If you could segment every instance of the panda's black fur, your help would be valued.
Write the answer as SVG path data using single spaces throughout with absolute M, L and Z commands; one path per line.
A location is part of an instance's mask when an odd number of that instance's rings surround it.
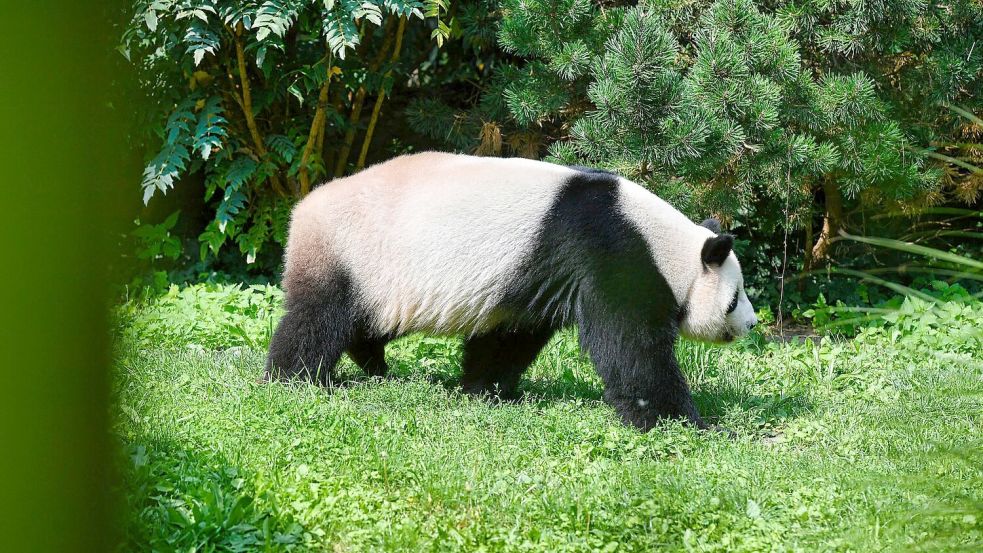
M 679 305 L 665 279 L 654 262 L 644 238 L 618 208 L 618 177 L 606 172 L 579 168 L 562 186 L 540 227 L 534 249 L 518 273 L 523 276 L 508 284 L 501 308 L 512 315 L 508 324 L 464 339 L 461 386 L 465 392 L 515 398 L 519 379 L 555 331 L 569 325 L 578 325 L 581 348 L 588 352 L 604 384 L 604 398 L 626 422 L 646 431 L 664 417 L 679 417 L 702 429 L 707 426 L 696 411 L 688 385 L 676 361 L 674 347 L 685 305 Z M 398 336 L 375 334 L 368 323 L 368 316 L 357 303 L 356 284 L 343 266 L 335 266 L 328 276 L 286 283 L 286 313 L 272 338 L 267 365 L 268 377 L 309 379 L 328 386 L 335 365 L 344 351 L 370 375 L 385 376 L 384 344 Z
M 533 255 L 522 272 L 525 276 L 508 300 L 520 312 L 527 313 L 551 331 L 569 324 L 577 324 L 582 349 L 589 353 L 604 384 L 604 397 L 626 421 L 647 430 L 662 416 L 681 416 L 702 427 L 702 421 L 693 405 L 688 387 L 675 359 L 674 346 L 678 334 L 677 323 L 681 310 L 664 278 L 652 260 L 646 241 L 617 208 L 618 180 L 608 172 L 577 169 L 582 171 L 566 183 L 548 214 Z M 545 331 L 528 333 L 527 343 L 543 346 Z M 532 357 L 522 366 L 514 366 L 513 371 L 524 371 Z M 518 375 L 509 375 L 508 383 L 518 381 Z

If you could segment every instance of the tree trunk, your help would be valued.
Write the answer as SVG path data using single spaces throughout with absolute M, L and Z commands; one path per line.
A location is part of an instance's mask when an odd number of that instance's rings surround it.
M 324 139 L 327 129 L 326 125 L 319 136 L 317 146 L 319 148 L 324 164 L 325 170 L 328 175 L 332 175 L 337 153 L 337 144 L 332 142 L 325 142 Z M 343 85 L 333 87 L 331 104 L 335 114 L 342 114 L 345 97 Z
M 241 90 L 241 105 L 248 129 L 253 140 L 255 151 L 264 161 L 268 160 L 268 152 L 255 120 L 252 103 L 251 89 L 248 76 L 243 44 L 240 37 L 243 32 L 243 26 L 240 22 L 233 33 L 233 38 L 236 50 L 237 65 L 240 76 Z M 280 180 L 279 175 L 275 172 L 269 176 L 275 192 L 283 198 L 288 195 Z
M 828 177 L 823 180 L 823 188 L 825 199 L 825 210 L 822 229 L 811 251 L 811 265 L 828 261 L 832 242 L 842 228 L 843 216 L 843 200 L 842 195 L 835 181 Z
M 335 177 L 340 177 L 344 175 L 353 142 L 361 115 L 361 112 L 367 92 L 363 85 L 358 90 L 353 101 L 349 122 L 349 127 L 346 131 L 337 159 L 334 173 Z
M 797 288 L 799 292 L 805 291 L 806 282 L 805 275 L 809 273 L 814 267 L 813 251 L 814 245 L 814 236 L 812 215 L 811 210 L 805 219 L 805 234 L 804 255 L 802 273 L 797 280 Z

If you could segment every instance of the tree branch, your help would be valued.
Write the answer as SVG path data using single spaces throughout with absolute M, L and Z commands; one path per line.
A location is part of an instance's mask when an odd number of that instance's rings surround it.
M 311 191 L 311 184 L 308 163 L 312 153 L 319 141 L 319 137 L 323 137 L 329 89 L 332 78 L 332 60 L 329 52 L 325 57 L 327 67 L 325 80 L 320 89 L 315 113 L 304 150 L 301 157 L 299 173 L 300 183 L 300 194 L 303 198 Z
M 360 118 L 361 112 L 367 92 L 363 82 L 356 93 L 349 121 L 349 127 L 346 131 L 343 143 L 339 153 L 335 167 L 335 176 L 339 177 L 343 175 L 347 164 L 356 131 L 357 124 Z M 391 18 L 386 25 L 383 43 L 375 58 L 369 63 L 367 74 L 378 70 L 393 40 Z
M 396 41 L 390 61 L 390 67 L 383 77 L 383 81 L 380 87 L 367 128 L 360 153 L 354 170 L 358 171 L 364 167 L 367 154 L 378 119 L 385 96 L 385 84 L 386 80 L 392 77 L 395 65 L 399 60 L 406 21 L 406 16 L 400 16 L 398 26 L 396 33 Z
M 266 161 L 268 161 L 268 152 L 262 137 L 259 132 L 255 119 L 252 107 L 252 100 L 243 47 L 240 37 L 244 26 L 239 22 L 233 35 L 235 46 L 242 93 L 242 101 L 241 105 L 256 152 Z M 270 176 L 275 192 L 284 198 L 288 195 L 282 184 L 278 175 L 274 173 Z
M 983 169 L 954 157 L 923 149 L 910 147 L 906 147 L 907 150 L 955 165 L 974 173 L 979 174 L 983 174 Z

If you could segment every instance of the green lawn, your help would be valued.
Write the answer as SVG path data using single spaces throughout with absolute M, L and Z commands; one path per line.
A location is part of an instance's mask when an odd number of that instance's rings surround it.
M 123 444 L 121 493 L 127 509 L 125 550 L 527 551 L 771 551 L 974 549 L 983 541 L 983 465 L 981 445 L 983 374 L 979 341 L 935 353 L 886 331 L 847 340 L 768 345 L 759 337 L 725 349 L 684 343 L 679 353 L 704 415 L 740 434 L 735 440 L 670 423 L 645 434 L 623 426 L 600 400 L 601 384 L 578 350 L 573 332 L 562 333 L 551 343 L 522 383 L 527 399 L 517 404 L 493 404 L 455 392 L 461 354 L 457 340 L 413 337 L 389 345 L 387 356 L 395 375 L 386 381 L 366 379 L 346 360 L 342 370 L 353 382 L 331 391 L 308 386 L 256 383 L 264 368 L 263 335 L 253 336 L 226 322 L 195 339 L 195 323 L 176 323 L 191 334 L 166 340 L 149 325 L 124 317 L 115 370 L 115 433 Z M 269 328 L 251 307 L 238 310 L 258 329 Z M 211 348 L 225 337 L 227 343 L 253 343 L 221 351 Z M 195 304 L 204 317 L 213 308 Z

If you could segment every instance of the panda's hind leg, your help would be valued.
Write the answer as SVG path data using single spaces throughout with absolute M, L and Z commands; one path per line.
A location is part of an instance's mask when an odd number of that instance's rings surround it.
M 353 340 L 347 351 L 349 356 L 368 376 L 383 377 L 387 376 L 389 368 L 385 360 L 384 351 L 384 347 L 388 340 L 364 335 L 360 335 Z
M 335 367 L 344 351 L 350 346 L 353 338 L 353 307 L 351 290 L 346 278 L 336 278 L 313 287 L 294 282 L 289 283 L 286 301 L 286 312 L 272 337 L 266 365 L 266 380 L 288 380 L 301 379 L 327 386 L 331 384 Z
M 516 399 L 518 395 L 517 387 L 521 375 L 535 359 L 553 333 L 552 329 L 539 329 L 532 331 L 506 331 L 502 330 L 474 336 L 465 340 L 463 353 L 461 387 L 465 393 L 482 395 L 486 394 L 506 400 Z

